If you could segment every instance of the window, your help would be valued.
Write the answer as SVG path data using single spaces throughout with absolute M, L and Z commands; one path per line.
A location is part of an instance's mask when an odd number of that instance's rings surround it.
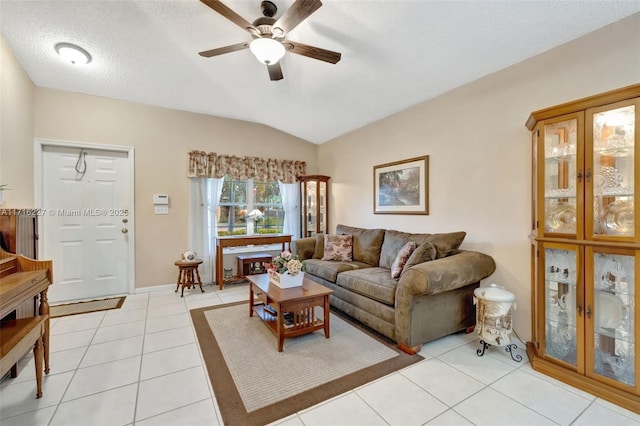
M 223 184 L 219 207 L 217 235 L 221 236 L 255 234 L 274 234 L 283 232 L 284 212 L 278 182 L 258 182 L 251 179 L 242 181 L 226 180 Z M 256 209 L 263 213 L 261 218 L 252 219 L 248 214 Z

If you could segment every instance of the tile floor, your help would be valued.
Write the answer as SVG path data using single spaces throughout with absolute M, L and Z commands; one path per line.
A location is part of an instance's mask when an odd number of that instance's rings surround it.
M 221 425 L 222 421 L 205 370 L 190 320 L 189 309 L 246 299 L 248 292 L 247 284 L 229 286 L 222 291 L 205 285 L 206 292 L 186 291 L 183 299 L 169 288 L 128 296 L 122 309 L 53 319 L 51 325 L 51 374 L 44 379 L 42 399 L 35 399 L 33 358 L 29 355 L 21 362 L 19 377 L 6 380 L 0 385 L 0 422 L 1 426 L 30 425 L 98 426 L 107 425 Z M 407 368 L 276 422 L 280 425 L 510 425 L 640 425 L 640 416 L 531 370 L 521 345 L 516 351 L 524 356 L 522 363 L 515 363 L 502 348 L 490 348 L 482 358 L 475 356 L 479 344 L 475 334 L 457 334 L 424 345 L 421 352 L 425 360 Z

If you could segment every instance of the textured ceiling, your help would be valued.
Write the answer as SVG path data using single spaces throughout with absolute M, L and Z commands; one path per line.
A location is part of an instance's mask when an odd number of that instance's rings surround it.
M 0 30 L 25 70 L 36 85 L 265 124 L 314 143 L 322 143 L 464 84 L 482 77 L 640 11 L 640 1 L 537 1 L 323 0 L 324 5 L 287 36 L 293 40 L 342 53 L 342 60 L 334 65 L 289 53 L 281 61 L 284 80 L 271 82 L 265 67 L 247 50 L 202 59 L 197 52 L 250 40 L 249 34 L 197 0 L 135 1 L 29 1 L 0 0 Z M 65 63 L 56 54 L 53 47 L 58 41 L 79 44 L 91 53 L 93 61 L 83 68 Z M 250 22 L 261 15 L 259 0 L 226 0 L 225 4 Z M 276 19 L 292 4 L 294 0 L 273 0 L 279 8 Z

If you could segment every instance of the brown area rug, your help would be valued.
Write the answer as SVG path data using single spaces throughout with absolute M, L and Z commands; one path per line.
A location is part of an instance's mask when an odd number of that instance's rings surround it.
M 423 360 L 419 355 L 410 356 L 397 349 L 395 343 L 336 311 L 332 311 L 331 338 L 326 340 L 322 331 L 286 340 L 283 353 L 277 353 L 277 339 L 257 317 L 249 318 L 247 301 L 196 309 L 190 311 L 200 346 L 223 420 L 225 425 L 265 425 L 370 382 L 398 370 Z
M 97 300 L 77 302 L 66 304 L 54 305 L 50 307 L 50 317 L 53 318 L 74 315 L 87 313 L 105 310 L 118 309 L 122 306 L 127 296 L 122 296 L 120 297 L 116 297 Z

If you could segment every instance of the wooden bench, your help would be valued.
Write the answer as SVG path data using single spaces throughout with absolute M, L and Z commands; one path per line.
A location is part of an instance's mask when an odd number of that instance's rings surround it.
M 8 320 L 0 322 L 0 376 L 3 376 L 33 347 L 36 375 L 36 385 L 37 387 L 36 398 L 42 398 L 42 381 L 44 366 L 44 350 L 43 337 L 45 333 L 47 321 L 49 318 L 48 314 L 12 320 Z

